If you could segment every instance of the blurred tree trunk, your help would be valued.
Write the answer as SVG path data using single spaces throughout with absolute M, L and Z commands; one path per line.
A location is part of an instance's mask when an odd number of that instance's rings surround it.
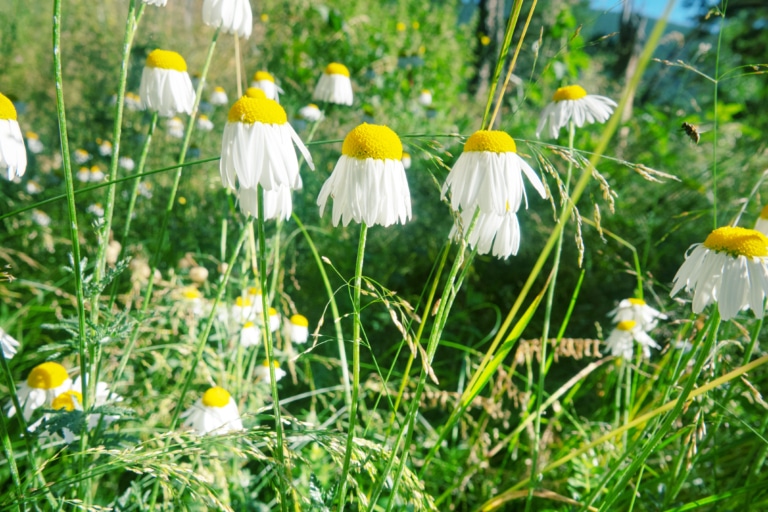
M 475 73 L 469 84 L 470 90 L 479 99 L 485 98 L 488 94 L 490 82 L 503 41 L 506 26 L 505 13 L 506 0 L 479 0 L 479 14 L 476 35 L 477 46 L 475 52 Z

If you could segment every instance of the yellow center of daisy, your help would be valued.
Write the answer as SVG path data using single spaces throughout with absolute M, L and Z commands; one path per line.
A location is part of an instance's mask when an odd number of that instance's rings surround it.
M 266 95 L 264 91 L 261 89 L 253 87 L 249 87 L 245 92 L 245 96 L 255 99 L 266 99 Z
M 239 122 L 245 124 L 253 124 L 257 122 L 268 124 L 281 125 L 287 123 L 287 116 L 285 110 L 275 101 L 264 98 L 262 99 L 245 96 L 235 102 L 229 111 L 228 118 L 228 122 Z
M 279 368 L 280 366 L 279 362 L 276 360 L 274 360 L 272 361 L 274 369 L 275 368 Z M 269 361 L 265 359 L 261 365 L 268 368 L 269 366 Z
M 243 329 L 247 329 L 254 328 L 255 326 L 255 324 L 253 322 L 249 321 L 243 324 Z
M 202 296 L 200 292 L 197 288 L 189 287 L 191 288 L 186 288 L 182 291 L 182 295 L 185 299 L 192 300 L 200 299 Z
M 319 110 L 319 107 L 315 104 L 311 103 L 306 106 L 315 110 Z
M 51 407 L 55 410 L 60 410 L 73 411 L 76 407 L 75 399 L 78 404 L 82 404 L 82 396 L 80 392 L 71 390 L 60 394 L 52 401 Z
M 324 72 L 328 75 L 340 75 L 344 76 L 349 77 L 350 75 L 348 68 L 342 64 L 333 62 L 327 65 Z
M 214 89 L 215 92 L 225 92 L 224 88 L 220 86 L 216 86 Z
M 479 130 L 469 137 L 464 146 L 464 151 L 485 151 L 497 153 L 507 153 L 509 152 L 516 153 L 516 145 L 514 140 L 507 132 L 492 130 Z
M 297 314 L 290 316 L 290 320 L 291 324 L 298 326 L 304 327 L 308 327 L 308 321 L 306 317 L 302 315 L 298 314 Z
M 210 407 L 214 407 L 221 408 L 228 404 L 230 400 L 230 394 L 224 389 L 217 386 L 209 389 L 203 394 L 202 401 L 203 405 Z
M 27 383 L 31 388 L 51 390 L 60 386 L 68 379 L 67 370 L 60 364 L 55 362 L 45 362 L 32 369 L 27 378 Z
M 750 258 L 757 257 L 764 257 L 768 256 L 768 238 L 764 235 L 756 230 L 738 227 L 725 226 L 714 230 L 710 234 L 702 244 L 709 249 L 720 252 L 724 252 L 734 257 L 743 256 Z
M 355 128 L 345 137 L 342 148 L 342 154 L 351 157 L 359 159 L 396 160 L 401 160 L 403 153 L 403 148 L 400 140 L 396 133 L 386 126 L 382 125 L 374 125 L 363 123 Z
M 573 85 L 569 86 L 563 87 L 557 89 L 553 96 L 553 101 L 557 102 L 567 100 L 577 100 L 585 97 L 587 93 L 584 88 L 578 85 Z
M 275 316 L 278 314 L 277 311 L 274 307 L 270 307 L 268 310 L 268 313 L 271 318 L 271 316 Z
M 0 92 L 0 120 L 17 120 L 17 113 L 12 101 Z
M 237 297 L 236 300 L 236 306 L 241 307 L 250 307 L 252 304 L 249 298 Z
M 760 218 L 764 220 L 768 220 L 768 204 L 766 204 L 761 211 L 760 216 Z
M 646 304 L 646 302 L 644 300 L 636 298 L 631 298 L 627 300 L 631 303 L 629 304 L 631 304 L 635 306 L 645 306 Z
M 625 320 L 618 323 L 617 328 L 618 329 L 622 331 L 631 331 L 636 325 L 636 321 L 632 320 Z
M 187 72 L 187 65 L 183 57 L 176 52 L 158 49 L 156 49 L 149 54 L 146 61 L 146 66 L 148 67 L 172 70 L 183 72 Z
M 253 287 L 248 287 L 247 292 L 250 295 L 261 295 L 260 289 L 252 286 Z
M 254 81 L 268 81 L 273 83 L 275 82 L 274 78 L 269 72 L 263 71 L 258 71 L 254 74 L 254 78 L 253 76 Z
M 39 138 L 38 134 L 32 131 L 28 131 L 24 133 L 27 139 L 39 139 Z M 0 116 L 2 115 L 1 113 Z

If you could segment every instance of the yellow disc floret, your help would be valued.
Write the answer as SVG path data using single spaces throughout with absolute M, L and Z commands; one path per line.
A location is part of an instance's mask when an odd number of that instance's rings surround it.
M 183 72 L 187 72 L 187 65 L 183 57 L 176 52 L 157 49 L 149 54 L 146 61 L 146 66 L 148 67 L 172 70 Z
M 277 369 L 278 368 L 281 366 L 277 360 L 273 360 L 272 363 L 273 367 Z M 261 365 L 268 368 L 269 366 L 269 361 L 265 359 Z
M 203 394 L 202 401 L 203 405 L 210 407 L 216 407 L 218 408 L 223 407 L 229 403 L 231 397 L 229 393 L 223 388 L 217 386 L 209 389 Z
M 266 99 L 266 95 L 264 91 L 261 89 L 254 87 L 250 87 L 245 91 L 245 96 L 255 99 Z
M 557 89 L 553 96 L 553 101 L 557 102 L 567 100 L 577 100 L 585 97 L 587 93 L 584 88 L 578 85 L 573 85 L 569 86 L 563 87 Z
M 27 378 L 27 383 L 31 388 L 51 390 L 60 386 L 68 379 L 67 370 L 60 364 L 55 362 L 45 362 L 32 369 Z
M 763 234 L 756 230 L 738 227 L 727 226 L 716 229 L 710 233 L 703 245 L 709 249 L 720 252 L 724 252 L 734 257 L 743 256 L 750 258 L 757 257 L 768 257 L 768 238 Z
M 403 148 L 400 140 L 396 133 L 386 126 L 382 125 L 374 125 L 363 123 L 355 128 L 345 137 L 342 148 L 342 154 L 351 157 L 359 159 L 396 160 L 401 160 L 403 153 Z
M 51 407 L 55 410 L 60 410 L 73 411 L 79 404 L 82 408 L 82 396 L 80 392 L 71 390 L 60 394 L 52 401 Z
M 287 122 L 287 116 L 285 110 L 276 102 L 265 98 L 261 99 L 244 96 L 235 102 L 229 111 L 228 118 L 228 122 L 239 122 L 245 124 L 253 124 L 258 122 L 265 124 L 282 125 Z
M 646 304 L 647 303 L 643 300 L 638 298 L 631 298 L 627 300 L 629 301 L 631 305 L 638 306 L 645 306 Z
M 340 75 L 348 77 L 351 75 L 347 67 L 339 63 L 334 62 L 327 65 L 324 72 L 329 75 Z
M 182 295 L 184 299 L 191 300 L 196 300 L 202 298 L 202 295 L 198 289 L 194 287 L 187 287 L 182 291 Z
M 238 296 L 236 299 L 236 306 L 241 307 L 250 307 L 252 304 L 250 299 L 249 298 L 245 298 Z
M 273 83 L 275 82 L 274 78 L 269 72 L 263 71 L 258 71 L 254 74 L 253 79 L 255 81 L 268 81 Z
M 617 325 L 617 329 L 621 330 L 622 331 L 630 331 L 635 328 L 636 324 L 636 321 L 632 320 L 626 320 L 619 322 Z
M 304 316 L 299 314 L 295 314 L 290 317 L 290 323 L 294 325 L 304 327 L 308 327 L 308 319 Z
M 17 120 L 17 113 L 12 101 L 0 92 L 0 120 Z
M 255 324 L 252 322 L 250 321 L 243 323 L 243 329 L 255 328 Z
M 484 151 L 498 153 L 507 153 L 509 152 L 516 153 L 516 145 L 514 139 L 505 132 L 493 130 L 479 130 L 469 137 L 464 146 L 464 151 Z

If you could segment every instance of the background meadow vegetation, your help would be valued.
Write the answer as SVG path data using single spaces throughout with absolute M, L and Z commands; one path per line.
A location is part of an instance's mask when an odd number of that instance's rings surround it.
M 575 0 L 480 2 L 406 0 L 321 2 L 264 0 L 254 4 L 254 34 L 238 43 L 240 74 L 232 35 L 219 34 L 200 108 L 215 124 L 213 132 L 194 130 L 164 239 L 160 230 L 182 145 L 160 118 L 147 158 L 143 185 L 123 239 L 135 180 L 117 182 L 112 235 L 122 248 L 103 283 L 93 273 L 103 235 L 91 205 L 105 204 L 107 188 L 74 182 L 84 279 L 99 291 L 85 300 L 88 353 L 98 353 L 99 377 L 124 399 L 109 409 L 121 419 L 70 445 L 52 434 L 65 426 L 77 428 L 75 415 L 60 412 L 31 436 L 6 412 L 12 387 L 43 361 L 60 361 L 74 377 L 80 370 L 78 311 L 53 74 L 51 5 L 12 0 L 0 4 L 0 90 L 15 102 L 22 131 L 36 131 L 45 150 L 32 155 L 24 178 L 0 186 L 0 327 L 22 343 L 20 351 L 1 371 L 4 452 L 0 466 L 0 509 L 336 510 L 349 422 L 336 325 L 350 360 L 357 226 L 333 227 L 328 214 L 320 218 L 315 197 L 341 154 L 341 139 L 360 122 L 385 124 L 398 133 L 413 161 L 408 173 L 414 216 L 409 224 L 369 229 L 363 273 L 361 381 L 347 507 L 358 510 L 768 510 L 766 378 L 762 322 L 747 311 L 721 327 L 719 342 L 699 374 L 689 372 L 708 315 L 692 315 L 687 294 L 669 298 L 672 279 L 691 244 L 701 242 L 713 228 L 735 222 L 751 228 L 765 202 L 762 173 L 768 169 L 765 64 L 767 8 L 734 1 L 701 11 L 689 26 L 668 26 L 657 42 L 636 14 L 624 21 Z M 225 88 L 231 104 L 256 70 L 269 70 L 283 90 L 279 100 L 313 156 L 315 173 L 302 166 L 303 190 L 294 193 L 294 220 L 265 223 L 268 296 L 284 320 L 297 311 L 310 319 L 310 343 L 296 346 L 278 332 L 275 355 L 288 375 L 278 383 L 284 438 L 278 441 L 270 387 L 252 375 L 265 356 L 264 345 L 243 350 L 230 327 L 215 319 L 184 401 L 178 402 L 208 317 L 195 314 L 183 291 L 196 286 L 208 306 L 214 301 L 246 219 L 219 180 L 218 159 L 228 108 L 207 101 L 214 86 Z M 440 189 L 467 136 L 480 129 L 500 55 L 504 78 L 531 9 L 532 15 L 494 126 L 513 135 L 520 154 L 537 169 L 551 192 L 547 201 L 529 192 L 529 209 L 520 213 L 522 243 L 518 254 L 505 260 L 467 254 L 462 280 L 431 365 L 413 343 L 423 323 L 429 333 L 437 305 L 428 298 L 436 275 L 443 294 L 439 262 L 462 257 L 448 238 L 454 219 Z M 502 326 L 562 213 L 557 180 L 565 177 L 567 136 L 541 141 L 534 136 L 540 113 L 558 87 L 574 83 L 618 101 L 629 88 L 632 99 L 577 205 L 579 215 L 566 224 L 550 319 L 541 305 L 511 334 Z M 109 170 L 110 156 L 99 156 L 98 142 L 112 137 L 128 1 L 64 1 L 61 20 L 64 95 L 70 147 L 91 153 L 87 166 Z M 145 7 L 128 61 L 126 91 L 137 93 L 145 56 L 156 47 L 180 52 L 193 76 L 201 72 L 214 30 L 201 22 L 201 0 L 171 0 L 166 8 Z M 639 282 L 644 300 L 670 317 L 651 334 L 663 349 L 628 362 L 611 356 L 603 343 L 612 327 L 607 315 L 620 300 L 637 295 Z M 197 436 L 169 426 L 176 411 L 185 410 L 211 385 L 222 385 L 235 397 L 247 430 L 220 436 Z M 356 98 L 353 107 L 331 106 L 316 127 L 298 117 L 326 63 L 343 62 L 350 70 Z M 254 240 L 236 256 L 221 302 L 228 307 L 246 290 L 260 285 Z M 138 160 L 147 135 L 150 114 L 125 109 L 120 154 Z M 513 345 L 479 392 L 467 398 L 469 384 L 498 334 Z M 576 131 L 576 182 L 607 127 L 598 123 Z M 521 311 L 543 295 L 552 266 L 550 255 Z M 518 2 L 523 7 L 508 49 L 502 49 L 508 16 Z M 646 44 L 654 54 L 635 89 L 628 87 Z M 556 340 L 543 364 L 536 359 L 545 325 Z M 683 409 L 667 407 L 691 381 L 697 390 Z M 146 316 L 141 313 L 155 252 L 157 271 Z M 679 128 L 686 121 L 702 128 L 698 145 Z M 334 319 L 320 264 L 324 269 L 341 317 Z M 208 280 L 196 284 L 189 273 L 196 265 L 208 269 Z M 14 457 L 22 485 L 15 485 L 8 457 Z M 417 101 L 423 88 L 433 93 L 429 107 Z M 35 209 L 51 217 L 48 226 L 36 222 Z M 429 374 L 422 394 L 417 391 L 422 369 Z M 404 449 L 397 436 L 408 432 L 410 442 Z

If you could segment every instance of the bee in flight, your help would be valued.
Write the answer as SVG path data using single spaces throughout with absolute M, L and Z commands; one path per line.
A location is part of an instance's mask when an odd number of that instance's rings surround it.
M 699 134 L 701 133 L 698 127 L 692 124 L 687 122 L 683 122 L 681 128 L 691 140 L 697 144 L 699 143 L 701 135 Z

